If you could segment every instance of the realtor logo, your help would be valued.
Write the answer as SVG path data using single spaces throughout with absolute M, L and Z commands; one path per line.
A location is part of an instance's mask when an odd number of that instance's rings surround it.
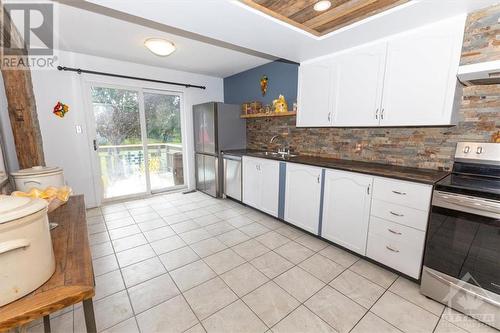
M 55 46 L 55 40 L 54 36 L 55 28 L 54 4 L 46 1 L 20 2 L 14 1 L 9 1 L 4 3 L 2 10 L 2 46 L 1 50 L 2 60 L 1 65 L 3 69 L 52 69 L 56 67 L 54 63 L 57 58 L 54 54 Z

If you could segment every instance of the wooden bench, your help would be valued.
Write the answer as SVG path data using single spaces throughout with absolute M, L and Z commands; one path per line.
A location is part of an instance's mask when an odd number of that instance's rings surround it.
M 5 331 L 27 323 L 38 318 L 43 317 L 45 332 L 50 332 L 50 325 L 49 314 L 82 301 L 87 331 L 92 333 L 96 332 L 96 326 L 92 300 L 95 293 L 95 287 L 92 260 L 88 239 L 84 198 L 80 195 L 71 197 L 67 203 L 49 214 L 49 221 L 60 225 L 51 231 L 53 245 L 56 263 L 56 271 L 49 280 L 33 292 L 11 303 L 0 307 L 0 331 Z

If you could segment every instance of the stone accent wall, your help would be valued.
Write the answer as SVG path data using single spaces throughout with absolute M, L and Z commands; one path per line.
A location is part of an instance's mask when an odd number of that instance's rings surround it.
M 466 26 L 461 60 L 461 64 L 469 64 L 483 61 L 496 60 L 500 59 L 500 4 L 472 13 L 468 16 Z
M 456 143 L 460 141 L 470 141 L 487 142 L 495 132 L 500 130 L 500 85 L 484 85 L 464 88 L 459 113 L 459 125 L 452 127 L 387 128 L 295 128 L 295 117 L 260 118 L 247 120 L 247 133 L 248 149 L 276 149 L 276 146 L 268 145 L 272 135 L 281 134 L 286 136 L 292 150 L 298 153 L 345 159 L 442 170 L 451 170 Z M 500 4 L 469 15 L 464 42 L 462 64 L 488 60 L 496 60 L 500 58 L 499 30 Z

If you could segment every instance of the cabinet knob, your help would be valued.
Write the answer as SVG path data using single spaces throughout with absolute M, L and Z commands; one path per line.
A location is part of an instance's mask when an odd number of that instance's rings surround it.
M 329 112 L 328 115 L 328 120 L 330 123 L 331 119 L 331 112 Z
M 378 121 L 379 109 L 380 108 L 377 108 L 375 113 L 375 117 Z
M 480 145 L 478 148 L 477 146 L 476 154 L 481 154 L 483 151 L 483 149 Z
M 469 153 L 470 151 L 470 146 L 465 146 L 463 150 L 464 153 Z
M 380 115 L 382 121 L 384 118 L 384 113 L 385 109 L 383 108 L 382 107 L 381 114 Z

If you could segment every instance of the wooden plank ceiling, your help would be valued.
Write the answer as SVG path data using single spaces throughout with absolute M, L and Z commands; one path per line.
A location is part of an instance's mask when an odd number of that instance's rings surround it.
M 410 0 L 331 0 L 331 7 L 327 10 L 319 12 L 315 11 L 313 7 L 319 0 L 242 0 L 245 4 L 266 14 L 318 36 L 323 35 L 376 14 L 402 4 Z

